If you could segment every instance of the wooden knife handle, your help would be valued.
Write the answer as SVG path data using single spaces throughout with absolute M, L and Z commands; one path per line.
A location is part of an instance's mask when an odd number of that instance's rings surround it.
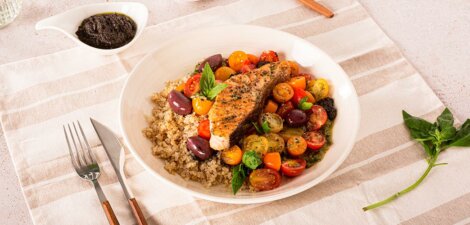
M 140 207 L 137 202 L 135 198 L 130 198 L 132 199 L 128 199 L 128 201 L 132 209 L 132 211 L 137 221 L 137 224 L 140 225 L 147 225 L 147 223 Z
M 324 6 L 319 3 L 318 3 L 314 0 L 298 0 L 315 11 L 323 15 L 328 18 L 332 18 L 334 15 L 334 13 L 330 10 Z
M 110 225 L 119 225 L 119 223 L 110 204 L 109 201 L 105 201 L 103 202 L 102 203 L 102 207 L 105 213 Z

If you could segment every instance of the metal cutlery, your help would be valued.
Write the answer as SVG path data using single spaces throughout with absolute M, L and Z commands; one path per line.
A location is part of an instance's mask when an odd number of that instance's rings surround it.
M 87 140 L 82 128 L 79 122 L 77 120 L 77 125 L 72 121 L 72 126 L 69 124 L 63 126 L 65 136 L 69 150 L 71 161 L 75 170 L 80 177 L 93 183 L 95 189 L 104 211 L 108 220 L 111 225 L 120 225 L 114 213 L 112 208 L 107 199 L 100 185 L 97 180 L 100 175 L 100 169 L 98 164 L 95 159 L 90 146 Z

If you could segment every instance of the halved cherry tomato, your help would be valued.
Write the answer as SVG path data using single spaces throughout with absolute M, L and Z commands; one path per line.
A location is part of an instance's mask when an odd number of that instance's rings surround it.
M 247 54 L 248 59 L 252 64 L 257 65 L 259 61 L 259 58 L 256 56 L 252 54 Z
M 279 171 L 279 170 L 281 166 L 281 157 L 279 152 L 272 152 L 266 154 L 263 159 L 263 162 L 266 168 L 269 168 L 274 170 Z
M 276 113 L 276 112 L 278 108 L 278 104 L 272 100 L 268 100 L 265 107 L 263 112 Z
M 294 137 L 290 137 L 287 142 L 287 149 L 288 153 L 292 156 L 299 156 L 303 154 L 306 151 L 307 147 L 307 143 L 304 138 L 303 138 L 300 136 L 292 136 Z
M 313 85 L 309 90 L 314 95 L 315 99 L 320 100 L 326 97 L 328 97 L 329 93 L 329 86 L 328 82 L 324 79 L 321 78 L 316 80 L 315 81 Z
M 246 60 L 240 70 L 241 73 L 245 73 L 250 71 L 256 68 L 257 67 L 248 60 Z
M 258 191 L 264 191 L 273 189 L 279 187 L 279 186 L 281 182 L 281 178 L 280 174 L 276 171 L 272 169 L 264 168 L 260 169 L 257 169 L 252 172 L 249 177 L 249 182 L 252 187 Z
M 292 86 L 294 88 L 304 89 L 303 90 L 306 88 L 306 81 L 305 77 L 301 76 L 294 76 L 296 77 L 292 77 L 288 82 L 288 84 Z
M 326 110 L 321 106 L 317 105 L 313 105 L 311 109 L 308 111 L 311 113 L 309 117 L 308 125 L 307 126 L 308 130 L 312 131 L 313 130 L 317 130 L 321 128 L 326 122 L 328 118 Z
M 217 81 L 218 80 L 224 81 L 228 79 L 233 75 L 236 74 L 236 70 L 235 72 L 232 68 L 225 66 L 218 68 L 215 73 L 215 77 Z
M 325 144 L 326 140 L 324 136 L 320 133 L 316 131 L 309 131 L 311 132 L 307 132 L 302 135 L 305 140 L 307 141 L 307 145 L 309 149 L 313 150 L 317 150 L 321 148 Z
M 229 56 L 228 61 L 228 63 L 231 68 L 238 72 L 240 71 L 244 64 L 248 59 L 248 57 L 246 53 L 242 51 L 235 51 Z
M 212 101 L 200 98 L 193 98 L 192 101 L 193 110 L 196 114 L 201 115 L 206 115 L 212 107 L 213 103 Z
M 314 76 L 308 73 L 300 73 L 296 76 L 301 76 L 305 77 L 305 78 L 307 82 L 315 78 L 314 77 Z
M 185 83 L 183 83 L 181 84 L 174 89 L 179 92 L 180 92 L 184 91 L 185 87 Z
M 211 136 L 210 129 L 210 123 L 208 119 L 200 121 L 200 122 L 197 129 L 198 129 L 198 135 L 203 138 L 209 140 Z
M 292 177 L 300 175 L 305 169 L 306 167 L 306 161 L 303 159 L 289 159 L 282 163 L 281 168 L 282 173 L 286 176 Z
M 307 102 L 312 102 L 312 100 L 307 93 L 308 92 L 304 90 L 299 88 L 294 88 L 294 94 L 292 98 L 292 102 L 297 106 L 299 103 L 302 98 L 307 97 Z M 314 102 L 314 99 L 313 100 Z
M 259 58 L 259 62 L 270 63 L 279 61 L 279 58 L 277 53 L 273 51 L 269 50 L 270 51 L 264 51 Z
M 290 101 L 283 103 L 279 108 L 276 113 L 282 117 L 283 118 L 285 118 L 289 112 L 293 110 L 294 108 L 294 106 L 292 102 Z
M 289 128 L 284 128 L 279 134 L 284 140 L 286 143 L 291 137 L 296 136 L 301 136 L 305 133 L 304 132 L 303 128 L 295 128 L 287 127 Z
M 294 61 L 288 61 L 289 64 L 291 68 L 291 76 L 295 76 L 299 75 L 299 65 Z
M 221 153 L 221 157 L 225 164 L 232 165 L 232 166 L 237 165 L 242 161 L 242 157 L 243 153 L 241 149 L 236 145 L 235 145 L 227 149 L 223 150 Z
M 251 134 L 253 135 L 250 135 L 243 140 L 243 149 L 244 151 L 248 151 L 253 150 L 261 156 L 264 156 L 268 151 L 269 147 L 269 143 L 267 138 L 262 136 L 259 136 L 255 134 Z
M 185 84 L 184 91 L 184 95 L 187 95 L 185 96 L 190 97 L 200 91 L 200 84 L 201 74 L 196 74 L 188 79 Z
M 289 101 L 294 95 L 294 89 L 287 83 L 278 83 L 274 88 L 272 93 L 275 100 L 281 103 L 283 103 Z

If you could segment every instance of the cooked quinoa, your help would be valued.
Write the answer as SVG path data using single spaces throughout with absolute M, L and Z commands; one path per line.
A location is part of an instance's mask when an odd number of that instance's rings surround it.
M 199 182 L 208 187 L 211 186 L 221 184 L 229 185 L 232 177 L 230 167 L 221 162 L 219 151 L 207 160 L 203 161 L 198 160 L 194 156 L 186 147 L 186 141 L 189 137 L 197 135 L 197 128 L 200 121 L 208 118 L 204 116 L 198 116 L 193 113 L 185 116 L 178 115 L 172 111 L 167 101 L 168 93 L 182 83 L 187 79 L 183 78 L 178 80 L 167 82 L 164 90 L 153 95 L 151 99 L 154 104 L 152 114 L 148 119 L 148 127 L 143 130 L 144 135 L 153 143 L 152 151 L 154 155 L 164 160 L 165 164 L 164 168 L 171 174 L 177 173 L 185 179 Z

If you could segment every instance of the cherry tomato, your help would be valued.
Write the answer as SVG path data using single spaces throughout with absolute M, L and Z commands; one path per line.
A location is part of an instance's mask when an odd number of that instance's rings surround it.
M 316 80 L 315 81 L 309 91 L 311 91 L 315 98 L 315 99 L 319 100 L 329 96 L 329 87 L 328 82 L 324 79 L 321 78 Z
M 307 147 L 307 143 L 304 138 L 303 138 L 300 136 L 292 136 L 294 137 L 290 137 L 287 142 L 287 149 L 288 153 L 292 156 L 299 156 L 303 154 L 306 151 Z
M 317 150 L 321 148 L 325 144 L 326 140 L 324 136 L 320 133 L 316 131 L 309 131 L 311 132 L 307 132 L 302 135 L 305 140 L 307 141 L 307 145 L 309 149 L 313 150 Z
M 264 168 L 260 169 L 257 169 L 252 172 L 249 177 L 249 182 L 250 184 L 255 190 L 260 191 L 264 191 L 273 189 L 279 187 L 279 186 L 281 182 L 281 178 L 280 174 L 276 171 L 272 169 Z
M 283 152 L 285 148 L 285 142 L 283 138 L 279 135 L 274 133 L 270 133 L 263 135 L 267 138 L 268 142 L 268 152 Z
M 259 61 L 259 58 L 256 56 L 251 54 L 247 54 L 248 59 L 253 65 L 257 65 Z
M 308 125 L 307 126 L 308 130 L 312 131 L 313 130 L 317 130 L 321 128 L 326 122 L 328 118 L 326 110 L 321 106 L 317 105 L 313 105 L 311 109 L 308 111 L 311 113 L 309 117 Z
M 228 63 L 231 68 L 236 71 L 239 72 L 243 66 L 246 60 L 247 62 L 248 58 L 248 57 L 246 53 L 242 51 L 235 51 L 229 56 L 228 61 Z
M 266 154 L 263 159 L 263 162 L 266 168 L 269 168 L 274 170 L 279 171 L 281 166 L 281 157 L 279 152 L 272 152 Z
M 307 82 L 312 80 L 314 78 L 313 75 L 306 73 L 300 73 L 297 75 L 295 76 L 301 76 L 305 77 L 305 78 Z
M 174 89 L 179 92 L 183 92 L 185 87 L 185 84 L 184 83 L 179 85 Z
M 302 136 L 304 134 L 304 130 L 301 128 L 292 128 L 288 127 L 290 128 L 284 128 L 279 134 L 284 140 L 286 143 L 291 137 L 296 136 Z
M 241 73 L 245 73 L 250 71 L 256 68 L 257 67 L 248 60 L 246 60 L 240 70 Z
M 200 91 L 200 84 L 201 74 L 196 74 L 188 79 L 185 84 L 184 90 L 184 94 L 188 97 L 190 97 Z
M 288 84 L 292 86 L 294 88 L 305 89 L 306 87 L 306 81 L 305 77 L 301 76 L 294 76 L 296 77 L 292 77 L 288 82 Z
M 272 93 L 275 100 L 281 103 L 283 103 L 289 101 L 294 95 L 294 89 L 287 83 L 278 83 L 274 88 Z
M 276 113 L 282 117 L 280 118 L 284 118 L 285 119 L 289 112 L 293 110 L 294 108 L 294 106 L 292 102 L 290 101 L 287 102 L 282 104 L 279 108 Z
M 209 111 L 211 108 L 213 103 L 212 101 L 200 98 L 193 98 L 192 101 L 193 110 L 196 114 L 201 115 L 206 115 Z
M 311 102 L 312 99 L 309 99 L 309 96 L 305 90 L 298 88 L 294 88 L 294 94 L 292 98 L 292 103 L 293 101 L 294 105 L 298 106 L 299 103 L 302 98 L 307 97 L 307 102 Z
M 244 151 L 248 151 L 253 150 L 261 156 L 264 156 L 268 151 L 269 147 L 269 143 L 267 138 L 262 136 L 259 136 L 255 134 L 251 135 L 250 135 L 243 140 L 243 149 Z
M 292 177 L 300 175 L 305 169 L 306 167 L 306 161 L 303 159 L 289 159 L 282 163 L 281 168 L 282 173 L 286 176 Z
M 269 50 L 270 51 L 264 51 L 259 58 L 260 63 L 261 62 L 268 63 L 276 62 L 279 61 L 279 58 L 277 53 L 273 51 Z
M 208 119 L 200 121 L 200 122 L 197 129 L 198 129 L 198 135 L 203 138 L 209 140 L 211 136 L 210 129 L 210 123 Z
M 221 157 L 225 164 L 232 165 L 232 166 L 237 165 L 242 161 L 242 157 L 243 153 L 241 149 L 236 145 L 235 145 L 227 149 L 223 150 L 221 153 Z
M 268 113 L 266 112 L 272 113 L 276 113 L 276 112 L 278 108 L 278 104 L 272 100 L 268 100 L 264 109 L 263 112 Z
M 299 75 L 299 65 L 294 61 L 288 61 L 289 64 L 291 68 L 291 76 L 295 76 Z
M 217 81 L 218 80 L 224 81 L 228 79 L 233 75 L 236 74 L 236 70 L 235 72 L 232 68 L 225 66 L 218 68 L 215 73 L 215 77 Z

